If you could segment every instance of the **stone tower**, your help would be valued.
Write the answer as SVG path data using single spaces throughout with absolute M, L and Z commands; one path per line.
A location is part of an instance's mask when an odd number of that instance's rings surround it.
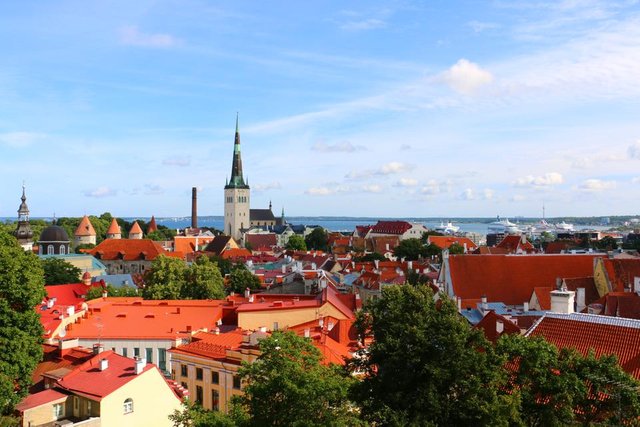
M 33 248 L 33 233 L 30 227 L 29 218 L 29 210 L 26 203 L 25 186 L 23 185 L 23 190 L 21 199 L 21 203 L 18 210 L 18 223 L 14 234 L 22 248 L 27 251 L 31 251 Z
M 226 184 L 224 190 L 225 201 L 224 206 L 224 233 L 232 237 L 239 242 L 242 236 L 241 230 L 249 227 L 250 223 L 250 186 L 244 181 L 242 167 L 240 144 L 239 125 L 237 116 L 231 175 L 230 179 Z

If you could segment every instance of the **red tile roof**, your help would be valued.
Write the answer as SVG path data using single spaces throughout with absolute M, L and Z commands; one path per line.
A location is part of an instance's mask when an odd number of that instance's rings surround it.
M 277 237 L 275 233 L 263 233 L 259 234 L 247 233 L 246 232 L 245 237 L 246 242 L 250 244 L 250 245 L 254 250 L 260 248 L 271 248 L 277 245 Z
M 237 329 L 224 333 L 217 334 L 208 332 L 202 332 L 194 335 L 191 342 L 173 349 L 169 352 L 174 353 L 197 356 L 214 359 L 226 359 L 226 350 L 238 348 L 243 343 L 243 333 L 242 329 Z
M 87 302 L 89 315 L 78 323 L 72 324 L 67 333 L 68 338 L 90 339 L 100 337 L 104 339 L 157 339 L 170 340 L 182 337 L 190 337 L 192 333 L 205 328 L 211 330 L 216 327 L 216 322 L 222 318 L 222 306 L 224 302 L 220 300 L 143 300 L 139 298 L 114 298 L 110 297 L 97 299 Z
M 362 238 L 366 237 L 366 236 L 373 227 L 369 225 L 365 225 L 367 226 L 356 226 L 355 228 L 355 232 L 356 236 Z
M 117 354 L 109 350 L 101 353 L 76 368 L 57 383 L 60 387 L 76 394 L 82 395 L 93 400 L 99 401 L 113 392 L 117 390 L 132 380 L 138 377 L 135 373 L 135 360 Z M 108 360 L 108 367 L 102 371 L 100 369 L 100 361 L 104 359 Z M 142 372 L 146 372 L 153 369 L 157 369 L 154 365 L 148 364 L 144 367 Z
M 57 299 L 55 305 L 60 306 L 73 306 L 77 307 L 85 301 L 85 296 L 90 289 L 94 287 L 101 287 L 100 283 L 95 282 L 88 286 L 83 283 L 52 285 L 45 286 L 45 290 L 47 294 L 47 301 L 53 298 Z
M 613 354 L 617 356 L 620 366 L 637 379 L 640 379 L 640 321 L 579 313 L 566 314 L 548 313 L 527 332 L 526 336 L 542 336 L 548 341 L 560 348 L 573 348 L 585 355 L 593 348 L 596 357 Z
M 456 243 L 462 247 L 466 247 L 468 251 L 476 250 L 477 245 L 467 237 L 443 236 L 435 236 L 431 235 L 433 236 L 429 236 L 428 241 L 442 249 L 448 249 L 452 244 Z
M 535 252 L 535 248 L 524 236 L 514 235 L 506 235 L 495 247 L 506 249 L 508 253 L 531 253 Z
M 601 299 L 603 306 L 602 315 L 636 319 L 640 319 L 640 297 L 636 293 L 628 292 L 610 292 Z
M 143 234 L 143 232 L 140 226 L 137 221 L 135 221 L 129 232 L 129 235 L 136 234 Z
M 252 253 L 248 250 L 244 248 L 229 248 L 222 252 L 220 256 L 224 259 L 233 259 L 246 258 L 251 257 Z
M 634 277 L 640 277 L 640 258 L 620 258 L 608 259 L 609 258 L 603 260 L 604 265 L 613 290 L 616 291 L 621 292 L 625 290 L 625 288 L 633 289 L 634 281 Z
M 58 391 L 52 389 L 48 389 L 43 391 L 33 394 L 28 395 L 15 407 L 16 411 L 21 412 L 49 403 L 65 400 L 69 396 Z
M 82 364 L 89 359 L 93 357 L 93 353 L 91 349 L 79 347 L 72 348 L 61 351 L 58 346 L 43 344 L 43 359 L 37 366 L 32 375 L 32 380 L 34 384 L 30 389 L 31 392 L 42 389 L 43 385 L 41 382 L 43 374 L 64 368 L 71 369 Z
M 562 255 L 450 255 L 449 260 L 449 265 L 454 294 L 463 299 L 476 299 L 485 294 L 490 302 L 503 302 L 509 305 L 519 305 L 529 300 L 535 287 L 556 287 L 556 279 L 568 277 L 584 277 L 593 274 L 593 258 L 604 256 L 591 254 L 564 254 Z
M 198 247 L 205 246 L 215 238 L 212 236 L 205 237 L 185 236 L 174 236 L 174 252 L 180 252 L 186 254 L 190 254 L 200 249 L 196 247 L 196 243 Z
M 557 288 L 553 287 L 535 287 L 534 292 L 541 310 L 547 311 L 551 309 L 551 297 L 550 293 Z
M 484 317 L 475 327 L 477 329 L 482 330 L 489 341 L 496 343 L 499 337 L 505 334 L 520 334 L 520 328 L 510 320 L 500 314 L 496 314 L 492 309 Z M 502 321 L 503 328 L 503 332 L 498 332 L 498 323 Z
M 401 235 L 412 228 L 412 226 L 409 222 L 403 221 L 379 221 L 372 227 L 371 232 L 373 233 L 380 234 L 384 234 Z
M 85 215 L 80 222 L 74 234 L 76 236 L 96 236 L 96 232 L 89 219 L 87 215 Z
M 167 252 L 158 242 L 147 239 L 106 239 L 88 252 L 90 254 L 101 260 L 118 260 L 131 261 L 143 259 L 151 261 L 161 254 L 170 257 L 184 258 L 183 252 Z

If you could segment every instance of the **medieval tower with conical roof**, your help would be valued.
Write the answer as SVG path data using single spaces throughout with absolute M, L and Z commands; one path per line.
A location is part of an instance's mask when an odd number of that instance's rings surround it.
M 232 237 L 237 241 L 240 242 L 242 235 L 241 230 L 250 227 L 250 187 L 245 181 L 243 175 L 240 145 L 240 139 L 238 121 L 237 116 L 231 175 L 230 179 L 226 184 L 224 188 L 224 195 L 225 199 L 224 208 L 224 233 Z
M 14 234 L 22 248 L 27 251 L 31 251 L 33 247 L 33 233 L 30 226 L 29 219 L 29 210 L 26 202 L 25 187 L 23 184 L 22 191 L 21 203 L 18 210 L 18 223 Z

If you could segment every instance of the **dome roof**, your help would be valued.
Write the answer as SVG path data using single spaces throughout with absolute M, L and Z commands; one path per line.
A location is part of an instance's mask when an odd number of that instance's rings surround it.
M 67 232 L 60 226 L 55 225 L 51 225 L 43 230 L 38 241 L 43 242 L 70 242 Z

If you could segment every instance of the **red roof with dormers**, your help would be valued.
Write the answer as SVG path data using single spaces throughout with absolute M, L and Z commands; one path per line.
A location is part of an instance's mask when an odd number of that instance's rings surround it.
M 89 219 L 87 215 L 85 215 L 80 222 L 78 226 L 75 231 L 74 235 L 78 237 L 85 236 L 96 236 L 96 232 Z
M 384 234 L 401 235 L 412 228 L 412 226 L 409 222 L 405 221 L 379 221 L 372 227 L 371 232 L 373 233 L 380 234 Z
M 635 319 L 640 319 L 640 296 L 633 292 L 610 292 L 600 299 L 594 301 L 603 305 L 602 311 L 600 314 L 608 316 L 621 317 Z
M 624 288 L 633 289 L 634 283 L 634 278 L 639 277 L 640 279 L 640 258 L 616 258 L 612 259 L 606 258 L 603 261 L 609 279 L 613 290 L 621 292 L 626 289 Z
M 442 249 L 447 249 L 454 243 L 467 248 L 467 251 L 471 251 L 476 249 L 477 245 L 473 241 L 466 237 L 444 236 L 436 236 L 432 235 L 428 237 L 428 242 L 433 244 L 437 246 Z
M 242 248 L 230 248 L 221 253 L 221 257 L 224 259 L 230 259 L 234 260 L 237 259 L 245 259 L 251 257 L 252 253 L 248 249 Z
M 142 373 L 137 375 L 135 373 L 135 360 L 117 354 L 112 351 L 107 350 L 95 356 L 76 368 L 62 379 L 58 383 L 59 387 L 66 390 L 93 400 L 100 401 L 129 382 L 135 379 L 143 373 L 153 369 L 158 369 L 155 365 L 147 364 L 143 369 Z M 100 360 L 107 359 L 108 367 L 104 370 L 100 371 Z
M 239 328 L 232 331 L 218 334 L 210 332 L 202 332 L 194 335 L 190 343 L 180 346 L 171 350 L 172 353 L 191 355 L 220 360 L 226 359 L 226 351 L 232 349 L 238 348 L 242 344 L 244 335 L 242 329 Z
M 535 252 L 534 246 L 524 236 L 514 235 L 506 235 L 495 247 L 500 248 L 506 249 L 507 253 L 531 253 Z
M 154 241 L 147 239 L 106 239 L 99 244 L 94 248 L 87 252 L 100 260 L 116 260 L 133 261 L 142 259 L 151 261 L 160 255 L 184 259 L 184 254 L 181 252 L 170 252 L 165 250 L 159 242 Z
M 600 254 L 564 254 L 560 255 L 536 254 L 534 255 L 450 255 L 448 259 L 454 295 L 463 299 L 479 299 L 485 294 L 490 302 L 502 302 L 508 305 L 520 305 L 529 300 L 535 287 L 556 287 L 556 279 L 570 277 L 584 277 L 593 274 L 593 268 L 594 258 L 604 256 Z
M 355 229 L 355 235 L 358 237 L 362 238 L 366 237 L 366 236 L 373 227 L 371 225 L 368 225 L 364 226 L 356 226 Z
M 566 314 L 548 313 L 527 332 L 526 336 L 541 336 L 559 348 L 574 348 L 585 356 L 592 348 L 596 357 L 614 354 L 618 359 L 619 365 L 627 372 L 636 378 L 640 380 L 640 321 L 579 313 Z
M 89 339 L 99 337 L 103 339 L 149 339 L 171 340 L 183 337 L 189 337 L 195 332 L 206 329 L 211 330 L 216 327 L 216 322 L 222 318 L 222 307 L 225 301 L 219 300 L 143 300 L 137 297 L 133 298 L 117 298 L 109 297 L 88 301 L 88 317 L 84 318 L 78 323 L 72 324 L 71 328 L 67 330 L 67 338 Z
M 245 241 L 255 250 L 259 248 L 268 248 L 268 251 L 275 246 L 277 246 L 277 237 L 275 233 L 259 233 L 261 234 L 245 233 Z
M 73 369 L 73 367 L 81 365 L 89 359 L 93 357 L 93 350 L 79 347 L 62 350 L 56 345 L 43 344 L 43 357 L 32 374 L 33 385 L 30 389 L 31 394 L 32 393 L 43 388 L 42 378 L 43 374 L 62 369 Z

